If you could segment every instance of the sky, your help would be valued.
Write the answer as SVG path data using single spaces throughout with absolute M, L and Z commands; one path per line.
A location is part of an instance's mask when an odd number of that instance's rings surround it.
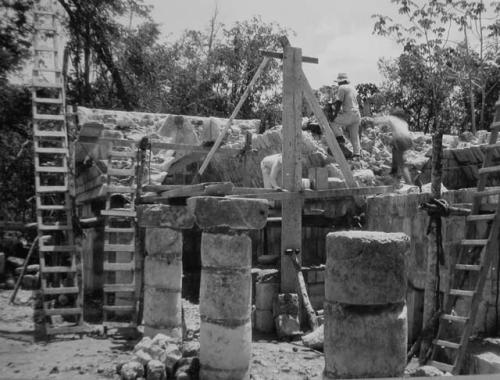
M 235 22 L 248 19 L 259 14 L 264 22 L 276 22 L 282 26 L 293 30 L 296 34 L 290 37 L 291 46 L 302 48 L 302 55 L 319 58 L 319 64 L 304 64 L 304 70 L 313 88 L 318 88 L 322 85 L 331 85 L 339 72 L 347 72 L 353 84 L 371 82 L 378 84 L 383 80 L 378 71 L 377 62 L 380 57 L 397 57 L 402 49 L 388 38 L 372 35 L 374 20 L 370 17 L 375 13 L 396 17 L 398 7 L 389 0 L 206 0 L 145 0 L 145 4 L 154 6 L 152 14 L 154 20 L 161 25 L 163 37 L 172 40 L 181 35 L 182 31 L 186 29 L 204 30 L 208 27 L 209 21 L 217 6 L 219 22 L 229 26 Z

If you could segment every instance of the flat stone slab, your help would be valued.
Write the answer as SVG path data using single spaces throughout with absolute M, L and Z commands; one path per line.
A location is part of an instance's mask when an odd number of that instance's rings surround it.
M 193 215 L 198 226 L 203 229 L 220 228 L 227 228 L 239 230 L 246 230 L 261 229 L 266 225 L 268 214 L 268 201 L 259 199 L 230 198 L 214 197 L 201 197 L 191 197 L 187 201 L 188 207 Z
M 390 233 L 367 231 L 341 231 L 328 234 L 326 242 L 327 259 L 326 264 L 325 299 L 328 301 L 354 305 L 382 305 L 401 302 L 405 302 L 407 278 L 405 262 L 407 253 L 410 248 L 409 237 L 402 233 Z
M 177 206 L 158 204 L 152 205 L 142 205 L 137 207 L 137 214 L 138 222 L 140 227 L 160 227 L 178 229 L 189 229 L 193 227 L 194 223 L 194 216 L 186 206 Z

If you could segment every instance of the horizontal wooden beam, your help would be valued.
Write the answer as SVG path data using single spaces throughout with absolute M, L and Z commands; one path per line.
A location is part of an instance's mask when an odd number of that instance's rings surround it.
M 283 59 L 283 53 L 267 51 L 262 50 L 260 51 L 261 55 L 268 57 L 280 59 Z M 303 56 L 302 57 L 302 62 L 318 64 L 319 62 L 318 58 Z
M 290 192 L 286 191 L 270 193 L 250 194 L 246 194 L 230 195 L 230 197 L 261 198 L 271 200 L 278 200 L 311 199 L 316 199 L 339 198 L 363 196 L 389 193 L 394 191 L 393 186 L 380 186 L 376 187 L 367 187 L 351 188 L 339 189 L 317 190 L 305 190 L 298 192 Z
M 261 55 L 268 57 L 280 59 L 283 59 L 283 53 L 268 51 L 260 50 Z M 302 62 L 318 64 L 319 63 L 319 59 L 314 57 L 302 56 Z

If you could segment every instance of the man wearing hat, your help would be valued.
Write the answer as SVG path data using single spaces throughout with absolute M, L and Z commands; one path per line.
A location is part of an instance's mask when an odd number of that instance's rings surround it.
M 361 118 L 357 98 L 358 94 L 354 86 L 351 85 L 346 73 L 338 73 L 337 82 L 339 86 L 335 99 L 333 103 L 334 109 L 332 119 L 333 120 L 332 127 L 333 130 L 338 139 L 342 129 L 346 129 L 348 131 L 350 140 L 353 148 L 353 157 L 360 157 L 360 152 L 359 127 L 361 122 Z

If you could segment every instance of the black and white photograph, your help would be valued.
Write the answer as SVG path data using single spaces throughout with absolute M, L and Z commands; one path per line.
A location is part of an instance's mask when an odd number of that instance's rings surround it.
M 500 379 L 500 45 L 500 1 L 480 0 L 0 0 L 0 380 L 310 380 L 454 377 L 465 380 Z

